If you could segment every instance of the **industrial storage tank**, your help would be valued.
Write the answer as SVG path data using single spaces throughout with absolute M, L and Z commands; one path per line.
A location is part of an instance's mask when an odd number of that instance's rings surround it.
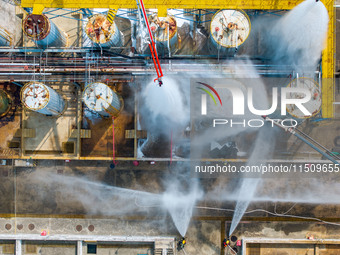
M 151 15 L 149 19 L 150 27 L 154 37 L 154 39 L 158 47 L 160 46 L 165 49 L 166 49 L 170 48 L 170 52 L 175 50 L 179 47 L 178 42 L 179 44 L 179 39 L 176 19 L 172 16 L 163 17 L 159 17 L 155 14 Z
M 103 83 L 97 82 L 88 85 L 85 89 L 83 95 L 83 100 L 87 107 L 91 110 L 96 112 L 104 117 L 117 116 L 121 110 L 123 105 L 123 102 L 119 96 L 109 87 Z
M 7 30 L 0 26 L 0 47 L 7 46 L 11 46 L 13 42 L 12 38 L 10 34 Z
M 56 116 L 60 115 L 64 112 L 66 105 L 63 97 L 51 88 L 39 82 L 28 82 L 21 90 L 21 100 L 23 104 L 27 109 L 51 116 Z
M 295 118 L 300 119 L 304 119 L 309 118 L 314 116 L 320 112 L 322 103 L 321 90 L 319 84 L 313 79 L 305 77 L 302 77 L 295 79 L 290 83 L 288 84 L 287 88 L 295 88 L 309 90 L 311 95 L 311 99 L 307 102 L 302 105 L 313 115 L 307 116 L 294 104 L 288 104 L 286 109 L 289 114 Z M 305 93 L 287 93 L 287 99 L 292 99 L 294 98 L 299 99 L 305 97 Z
M 8 93 L 3 90 L 0 90 L 0 118 L 4 116 L 8 113 L 11 108 L 12 102 L 12 100 Z
M 23 21 L 23 30 L 26 35 L 34 41 L 38 48 L 57 47 L 68 47 L 68 40 L 67 35 L 56 26 L 53 22 L 49 20 L 47 16 L 43 14 L 39 15 L 29 14 Z
M 219 50 L 223 53 L 228 51 L 226 50 L 232 48 L 237 48 L 246 41 L 250 33 L 251 25 L 248 15 L 244 11 L 240 10 L 221 10 L 216 13 L 213 17 L 211 21 L 210 28 L 210 49 L 213 51 Z
M 85 31 L 90 40 L 97 45 L 99 45 L 102 47 L 119 47 L 123 46 L 124 42 L 124 36 L 119 30 L 117 26 L 113 20 L 112 24 L 108 19 L 106 15 L 102 14 L 96 14 L 91 16 L 86 24 Z

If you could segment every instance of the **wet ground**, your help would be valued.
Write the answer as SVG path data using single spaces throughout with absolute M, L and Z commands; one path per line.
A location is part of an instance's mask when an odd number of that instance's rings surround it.
M 48 229 L 51 234 L 129 235 L 155 235 L 180 237 L 169 214 L 154 203 L 148 204 L 140 197 L 134 197 L 136 191 L 144 191 L 154 194 L 161 194 L 166 190 L 172 175 L 183 174 L 182 165 L 174 163 L 170 166 L 166 163 L 157 162 L 153 165 L 148 162 L 141 162 L 139 166 L 135 166 L 130 162 L 119 162 L 114 169 L 110 168 L 110 162 L 96 161 L 47 161 L 39 161 L 38 167 L 26 167 L 0 166 L 0 179 L 2 184 L 0 188 L 0 226 L 0 234 L 13 233 L 39 234 L 43 229 Z M 314 205 L 294 202 L 279 203 L 273 202 L 258 202 L 251 204 L 247 211 L 261 208 L 281 215 L 274 216 L 262 211 L 249 214 L 245 216 L 234 234 L 240 238 L 288 238 L 305 239 L 307 234 L 312 234 L 319 239 L 335 239 L 340 238 L 338 226 L 323 223 L 308 219 L 286 218 L 285 214 L 320 218 L 327 221 L 337 222 L 340 209 L 339 205 L 319 204 Z M 186 250 L 187 254 L 224 254 L 221 242 L 223 237 L 227 235 L 233 211 L 222 211 L 215 208 L 232 210 L 236 203 L 227 199 L 234 195 L 221 189 L 215 196 L 198 203 L 194 213 L 186 235 L 188 243 Z M 200 179 L 200 187 L 207 193 L 222 185 L 236 188 L 238 183 L 235 179 L 220 179 Z M 280 248 L 262 244 L 260 254 L 277 254 L 270 253 L 271 249 L 285 249 L 284 245 Z M 275 186 L 281 186 L 282 193 L 286 192 L 285 187 L 288 180 L 275 181 Z M 273 184 L 268 180 L 267 189 L 263 189 L 262 193 L 272 193 Z M 302 180 L 296 180 L 295 185 L 305 185 Z M 307 246 L 300 248 L 304 252 L 311 247 Z M 259 249 L 256 245 L 251 245 L 249 249 Z M 125 190 L 114 190 L 113 186 L 122 188 Z M 325 247 L 323 254 L 330 254 Z M 131 190 L 133 195 L 131 200 L 130 192 L 124 188 Z M 225 197 L 226 201 L 219 201 L 221 197 Z M 333 253 L 338 248 L 332 246 Z M 117 193 L 126 195 L 116 197 Z M 256 254 L 254 250 L 247 254 Z M 308 187 L 305 192 L 312 192 Z

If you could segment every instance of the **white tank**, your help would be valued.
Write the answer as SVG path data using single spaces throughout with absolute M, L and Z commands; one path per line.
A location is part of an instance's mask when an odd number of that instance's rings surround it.
M 39 82 L 30 82 L 25 85 L 21 90 L 21 100 L 23 104 L 27 109 L 51 116 L 57 116 L 63 113 L 65 106 L 65 102 L 61 95 L 60 95 L 55 91 L 51 88 Z
M 173 16 L 162 17 L 158 17 L 155 13 L 154 15 L 151 15 L 149 19 L 150 27 L 154 37 L 154 39 L 158 47 L 161 47 L 167 49 L 169 45 L 171 51 L 177 50 L 175 49 L 178 48 L 179 37 L 178 39 L 177 23 L 176 20 Z
M 124 42 L 124 38 L 122 34 L 119 30 L 115 22 L 111 23 L 108 20 L 106 15 L 102 14 L 96 14 L 91 16 L 86 24 L 85 31 L 90 40 L 97 45 L 99 45 L 102 47 L 119 47 L 123 46 Z
M 251 26 L 249 18 L 246 13 L 241 10 L 221 10 L 216 13 L 213 17 L 211 21 L 210 28 L 210 41 L 213 46 L 217 49 L 225 50 L 229 48 L 236 48 L 245 42 L 250 32 Z
M 85 89 L 83 95 L 83 100 L 87 107 L 91 110 L 96 112 L 104 117 L 117 116 L 121 110 L 122 106 L 122 102 L 117 94 L 110 88 L 106 84 L 97 82 L 88 85 Z

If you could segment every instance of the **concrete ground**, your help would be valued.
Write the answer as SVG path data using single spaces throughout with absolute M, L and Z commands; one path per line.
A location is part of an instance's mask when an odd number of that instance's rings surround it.
M 63 143 L 71 141 L 76 142 L 75 138 L 70 138 L 72 129 L 76 129 L 77 107 L 77 101 L 75 97 L 75 87 L 63 86 L 63 90 L 59 92 L 64 98 L 66 107 L 65 108 L 65 112 L 59 117 L 47 117 L 44 115 L 25 109 L 24 116 L 24 121 L 25 125 L 24 128 L 30 129 L 34 129 L 36 136 L 32 138 L 25 138 L 24 146 L 25 154 L 42 154 L 46 153 L 51 155 L 56 154 L 56 155 L 64 153 Z M 58 90 L 59 86 L 55 87 L 51 87 Z
M 33 234 L 39 236 L 44 229 L 50 236 L 59 235 L 155 236 L 169 236 L 181 238 L 170 215 L 155 203 L 157 196 L 151 196 L 152 200 L 146 199 L 150 194 L 161 194 L 166 190 L 172 175 L 176 175 L 175 171 L 180 172 L 180 165 L 170 167 L 165 163 L 157 162 L 155 166 L 143 161 L 137 168 L 129 162 L 119 162 L 114 169 L 109 168 L 110 162 L 90 161 L 47 161 L 39 161 L 39 167 L 23 167 L 1 166 L 0 171 L 0 214 L 0 234 Z M 264 238 L 299 239 L 306 240 L 307 236 L 313 235 L 317 240 L 332 239 L 340 239 L 339 226 L 314 221 L 270 215 L 263 211 L 245 216 L 233 234 L 239 238 Z M 233 209 L 235 203 L 207 198 L 197 204 L 201 209 L 195 209 L 186 234 L 187 244 L 185 250 L 187 254 L 200 254 L 204 255 L 223 254 L 222 241 L 227 234 L 230 227 L 232 212 L 203 209 L 203 207 Z M 266 202 L 257 202 L 250 205 L 249 210 L 261 208 L 278 213 L 303 216 L 316 217 L 333 222 L 338 222 L 339 206 L 327 204 L 322 205 Z M 312 254 L 311 245 L 283 245 L 256 244 L 248 246 L 249 254 Z M 101 251 L 96 254 L 113 254 L 118 249 L 118 254 L 150 254 L 150 246 L 134 246 L 122 247 L 116 244 L 97 244 Z M 23 249 L 33 249 L 42 250 L 41 254 L 74 254 L 74 244 L 50 244 L 47 248 L 41 243 L 33 242 L 34 249 L 24 242 Z M 200 186 L 207 193 L 223 183 L 227 186 L 235 185 L 235 181 L 226 179 L 200 179 Z M 324 246 L 318 254 L 337 254 L 338 248 L 334 246 Z M 281 191 L 285 193 L 284 187 L 287 180 L 275 181 L 276 185 L 282 184 Z M 139 197 L 137 190 L 149 192 Z M 228 197 L 228 193 L 221 192 L 218 197 Z M 84 244 L 84 255 L 88 247 Z M 303 180 L 296 180 L 296 186 Z M 270 193 L 271 189 L 262 191 Z M 260 253 L 255 253 L 260 248 Z M 271 186 L 270 182 L 266 185 Z
M 15 141 L 20 143 L 20 137 L 16 137 L 16 132 L 20 129 L 21 121 L 21 116 L 19 96 L 20 88 L 17 86 L 13 86 L 9 83 L 5 84 L 0 84 L 0 88 L 6 91 L 11 97 L 13 101 L 13 105 L 7 115 L 0 119 L 0 130 L 1 128 L 0 137 L 0 146 L 1 154 L 6 157 L 10 157 L 14 155 L 19 155 L 19 150 L 9 148 L 9 142 Z

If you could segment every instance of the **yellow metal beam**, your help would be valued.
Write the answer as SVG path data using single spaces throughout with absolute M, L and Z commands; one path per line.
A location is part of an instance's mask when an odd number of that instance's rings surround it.
M 42 14 L 45 7 L 46 6 L 42 4 L 38 4 L 34 3 L 33 5 L 33 9 L 32 14 L 38 15 Z
M 335 42 L 334 38 L 335 34 L 334 35 L 335 29 L 335 17 L 334 0 L 325 0 L 323 2 L 328 10 L 329 18 L 328 34 L 327 35 L 326 47 L 322 55 L 322 118 L 330 118 L 334 117 L 334 111 L 333 107 L 334 97 L 334 87 L 335 55 Z
M 212 1 L 208 0 L 149 0 L 144 2 L 147 9 L 172 9 L 176 8 L 181 9 L 220 9 L 224 8 L 237 9 L 270 9 L 274 10 L 281 9 L 292 9 L 303 0 L 255 0 L 251 1 L 247 0 L 216 0 Z M 47 8 L 110 8 L 110 5 L 117 5 L 121 8 L 130 8 L 128 9 L 136 8 L 136 4 L 135 0 L 85 0 L 81 1 L 73 0 L 21 0 L 21 6 L 27 8 L 32 8 L 34 4 L 40 4 Z
M 111 5 L 110 4 L 109 9 L 107 16 L 107 20 L 112 24 L 116 15 L 118 11 L 119 7 L 118 5 Z

